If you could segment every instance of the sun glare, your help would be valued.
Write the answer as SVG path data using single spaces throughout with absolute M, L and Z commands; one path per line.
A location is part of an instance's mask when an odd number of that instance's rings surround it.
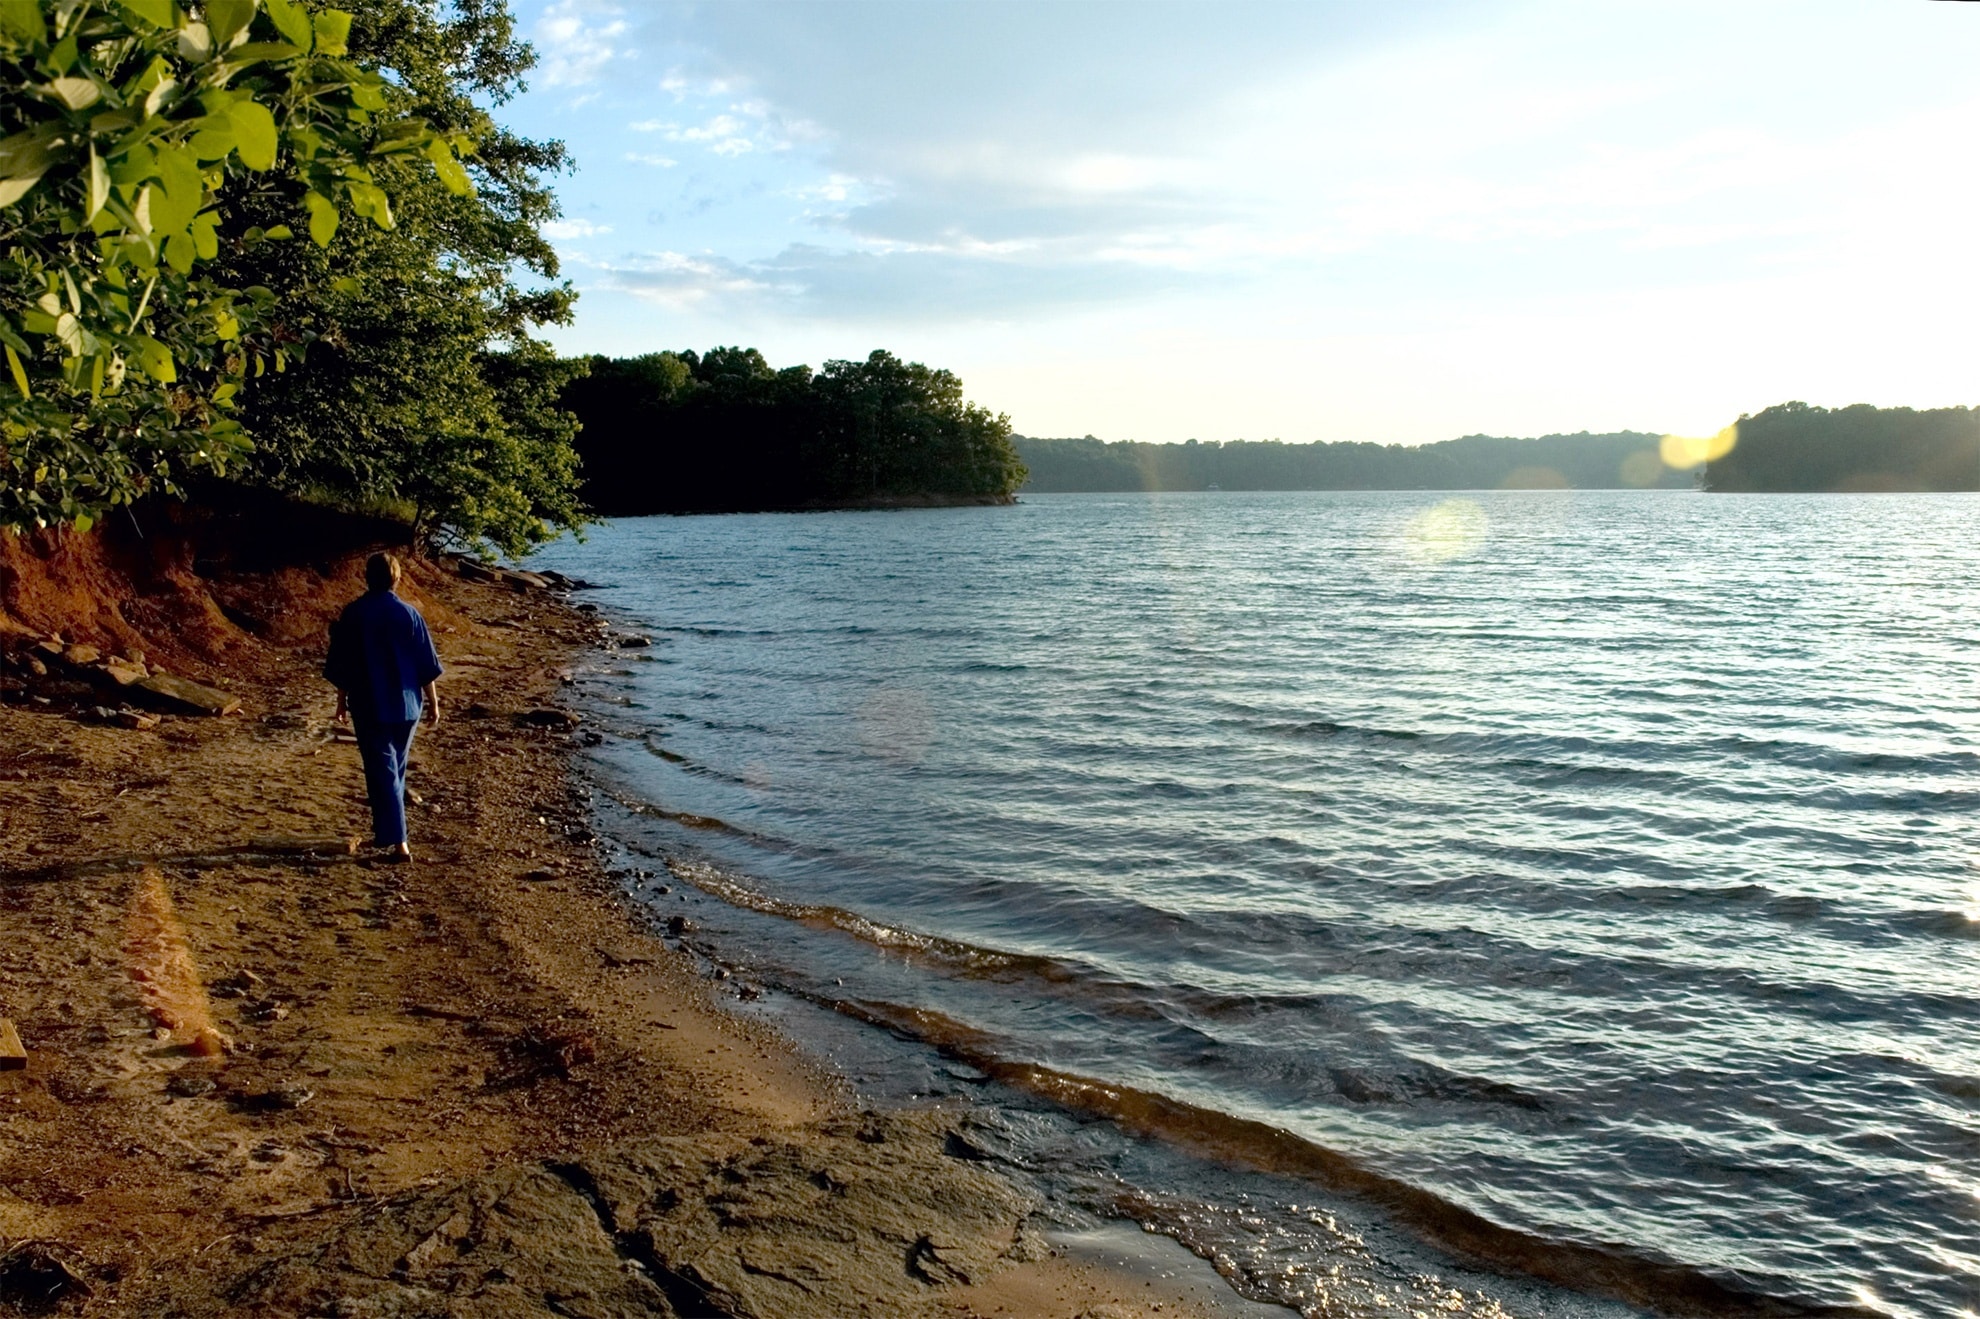
M 1487 518 L 1482 508 L 1471 500 L 1453 499 L 1440 502 L 1412 517 L 1404 529 L 1402 540 L 1404 552 L 1411 558 L 1422 563 L 1439 564 L 1470 554 L 1482 543 L 1487 531 Z
M 1666 434 L 1660 439 L 1659 455 L 1664 465 L 1670 468 L 1681 470 L 1693 468 L 1724 457 L 1734 449 L 1738 441 L 1737 425 L 1727 427 L 1711 437 L 1690 437 Z

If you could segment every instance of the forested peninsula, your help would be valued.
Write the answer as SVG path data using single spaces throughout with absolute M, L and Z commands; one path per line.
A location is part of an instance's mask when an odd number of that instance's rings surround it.
M 1702 489 L 1719 492 L 1951 492 L 1980 490 L 1980 410 L 1962 407 L 1922 410 L 1855 405 L 1831 410 L 1791 401 L 1742 418 L 1729 430 L 1730 447 L 1707 463 L 1699 481 Z
M 1007 503 L 1025 475 L 1011 442 L 1008 418 L 966 401 L 957 376 L 877 350 L 861 361 L 830 360 L 815 374 L 807 365 L 773 368 L 755 348 L 718 347 L 707 351 L 660 352 L 627 359 L 592 357 L 562 391 L 562 403 L 578 418 L 585 500 L 604 515 L 849 507 Z

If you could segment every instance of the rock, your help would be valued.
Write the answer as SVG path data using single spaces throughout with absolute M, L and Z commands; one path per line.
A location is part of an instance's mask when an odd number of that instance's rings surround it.
M 552 870 L 545 868 L 539 868 L 524 873 L 518 877 L 524 881 L 535 882 L 551 882 L 556 880 L 559 876 Z
M 67 648 L 65 643 L 58 636 L 38 641 L 33 649 L 48 658 L 59 659 L 63 657 Z
M 172 1076 L 165 1085 L 166 1093 L 175 1097 L 186 1098 L 198 1097 L 214 1092 L 217 1083 L 212 1077 L 198 1073 L 180 1072 Z
M 185 1047 L 188 1053 L 193 1057 L 214 1058 L 223 1056 L 231 1049 L 231 1041 L 210 1025 L 199 1028 Z
M 24 1070 L 27 1065 L 28 1057 L 13 1021 L 0 1017 L 0 1071 L 11 1071 Z
M 70 646 L 63 650 L 61 656 L 66 663 L 78 669 L 85 668 L 97 662 L 102 654 L 97 648 L 79 644 Z
M 499 569 L 500 576 L 515 592 L 524 593 L 530 590 L 548 590 L 551 584 L 541 575 L 523 570 L 507 569 Z
M 46 665 L 40 657 L 29 656 L 26 661 L 26 667 L 31 674 L 38 678 L 46 678 L 48 671 Z
M 115 722 L 122 727 L 134 730 L 146 730 L 158 727 L 161 721 L 160 716 L 129 709 L 116 711 L 113 717 Z
M 468 580 L 491 582 L 498 580 L 498 569 L 474 559 L 464 557 L 458 560 L 457 569 L 460 576 Z
M 244 997 L 265 983 L 262 978 L 250 970 L 242 969 L 232 975 L 215 982 L 209 987 L 209 992 L 212 996 L 222 998 L 239 998 Z
M 154 673 L 134 683 L 132 690 L 145 692 L 169 708 L 205 715 L 223 716 L 239 712 L 241 700 L 222 691 L 163 673 Z
M 667 922 L 667 932 L 670 936 L 679 937 L 691 932 L 697 927 L 685 916 L 676 915 L 669 918 Z
M 923 1316 L 962 1307 L 950 1288 L 991 1276 L 1005 1266 L 1035 1202 L 994 1170 L 943 1156 L 940 1118 L 928 1114 L 866 1117 L 877 1138 L 863 1141 L 853 1120 L 775 1132 L 757 1141 L 706 1135 L 653 1137 L 559 1161 L 500 1167 L 447 1187 L 397 1196 L 339 1224 L 314 1245 L 271 1259 L 246 1260 L 225 1293 L 236 1313 L 468 1314 L 717 1315 L 738 1319 L 832 1319 L 852 1315 Z M 545 1307 L 546 1296 L 582 1297 L 582 1305 Z
M 535 708 L 518 714 L 515 721 L 526 726 L 545 728 L 566 732 L 574 730 L 580 722 L 579 717 L 568 712 L 549 708 Z
M 616 643 L 619 648 L 646 648 L 652 645 L 651 638 L 641 634 L 627 634 L 618 638 Z
M 97 671 L 120 687 L 128 687 L 150 676 L 148 670 L 141 665 L 134 665 L 123 663 L 114 658 L 101 665 Z

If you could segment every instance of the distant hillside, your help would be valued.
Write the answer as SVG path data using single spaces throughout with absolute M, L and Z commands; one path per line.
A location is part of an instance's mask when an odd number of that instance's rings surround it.
M 1708 490 L 1727 492 L 1920 491 L 1969 491 L 1980 489 L 1980 410 L 1959 407 L 1924 411 L 1856 405 L 1830 410 L 1793 401 L 1738 420 L 1732 449 L 1708 463 L 1701 484 Z
M 1475 435 L 1419 446 L 1342 442 L 1289 444 L 1274 440 L 1169 444 L 1012 436 L 1012 440 L 1030 474 L 1026 492 L 1185 491 L 1217 487 L 1227 490 L 1425 489 L 1692 487 L 1693 472 L 1668 468 L 1658 459 L 1660 435 L 1642 432 L 1582 433 L 1520 439 Z

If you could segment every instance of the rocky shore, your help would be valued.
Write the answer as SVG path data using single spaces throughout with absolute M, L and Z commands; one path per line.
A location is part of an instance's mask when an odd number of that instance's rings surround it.
M 975 1315 L 1106 1316 L 1212 1313 L 1216 1307 L 1136 1278 L 1061 1259 L 1033 1228 L 1030 1194 L 972 1156 L 956 1111 L 871 1112 L 764 1027 L 724 1010 L 699 972 L 601 871 L 569 752 L 586 733 L 558 708 L 569 667 L 602 633 L 594 620 L 540 584 L 420 566 L 406 591 L 427 613 L 447 667 L 444 723 L 420 734 L 412 773 L 415 865 L 387 867 L 346 846 L 365 824 L 361 775 L 317 672 L 328 613 L 359 589 L 356 556 L 261 575 L 118 579 L 113 561 L 53 555 L 42 592 L 17 546 L 0 584 L 0 1015 L 16 1029 L 21 1053 L 0 1059 L 0 1307 L 27 1313 L 182 1315 Z M 137 686 L 158 674 L 221 699 L 211 711 Z M 147 607 L 164 589 L 212 597 Z

